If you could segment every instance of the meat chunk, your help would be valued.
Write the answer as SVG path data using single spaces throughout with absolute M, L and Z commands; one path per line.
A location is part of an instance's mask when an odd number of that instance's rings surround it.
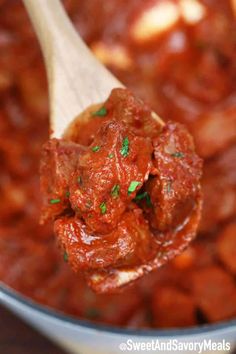
M 192 326 L 197 323 L 196 314 L 196 305 L 192 296 L 172 286 L 158 286 L 155 290 L 152 300 L 152 304 L 153 320 L 155 326 L 161 328 L 175 328 Z
M 233 145 L 216 158 L 205 163 L 203 173 L 202 185 L 203 193 L 203 209 L 202 214 L 203 216 L 200 225 L 200 230 L 203 232 L 212 231 L 221 223 L 236 215 L 236 171 L 234 167 L 236 164 L 236 145 Z
M 210 238 L 202 237 L 203 238 L 198 237 L 186 250 L 174 259 L 171 263 L 176 269 L 183 270 L 197 269 L 211 265 L 216 261 L 215 246 L 215 240 Z
M 196 205 L 185 224 L 179 226 L 176 230 L 172 230 L 167 232 L 161 233 L 156 230 L 154 234 L 155 236 L 153 246 L 155 250 L 155 257 L 148 261 L 140 265 L 132 266 L 122 266 L 115 268 L 110 268 L 94 271 L 87 274 L 87 281 L 90 287 L 99 293 L 103 293 L 112 292 L 116 289 L 124 286 L 129 283 L 133 282 L 144 275 L 161 266 L 175 257 L 182 252 L 189 244 L 191 240 L 195 237 L 201 214 L 201 198 L 199 198 Z
M 157 171 L 157 175 L 146 183 L 146 189 L 149 193 L 153 208 L 150 218 L 152 227 L 162 231 L 174 228 L 179 224 L 183 223 L 195 206 L 196 201 L 199 197 L 200 191 L 199 181 L 201 176 L 202 163 L 201 159 L 197 157 L 194 150 L 194 146 L 192 138 L 185 128 L 180 124 L 170 122 L 166 124 L 161 134 L 153 140 L 154 152 L 154 165 Z
M 66 305 L 72 314 L 76 314 L 80 317 L 86 318 L 86 319 L 101 323 L 119 326 L 120 325 L 125 325 L 129 318 L 135 314 L 143 304 L 143 301 L 140 292 L 136 287 L 131 288 L 126 290 L 126 292 L 121 292 L 114 294 L 96 294 L 89 288 L 86 285 L 83 278 L 78 273 L 76 278 L 73 277 L 74 281 L 72 286 L 70 287 L 76 289 L 70 292 L 69 302 Z
M 113 119 L 124 122 L 131 128 L 136 135 L 140 136 L 144 136 L 148 137 L 153 138 L 159 134 L 162 128 L 162 124 L 161 126 L 157 115 L 152 111 L 150 107 L 141 100 L 135 96 L 128 90 L 120 89 L 118 88 L 113 90 L 110 95 L 105 104 L 107 108 L 109 115 L 112 115 Z
M 217 240 L 217 252 L 220 259 L 226 267 L 230 271 L 234 274 L 236 274 L 236 222 L 234 222 L 229 224 L 225 227 L 223 229 L 220 233 Z
M 217 266 L 211 266 L 198 270 L 193 273 L 192 281 L 194 297 L 197 305 L 209 322 L 213 322 L 220 321 L 226 319 L 233 318 L 236 314 L 236 287 L 233 278 L 227 273 Z
M 92 106 L 74 121 L 65 133 L 65 137 L 86 146 L 91 144 L 98 131 L 105 122 L 109 122 L 114 119 L 118 122 L 124 123 L 133 131 L 135 135 L 153 138 L 159 134 L 162 128 L 162 124 L 160 124 L 160 120 L 156 114 L 152 111 L 150 107 L 141 100 L 133 95 L 129 90 L 125 89 L 116 88 L 112 90 L 110 95 L 106 101 L 101 105 Z
M 43 197 L 43 207 L 41 217 L 41 221 L 44 222 L 49 219 L 52 219 L 63 212 L 65 210 L 70 207 L 69 198 L 69 183 L 73 172 L 77 165 L 79 156 L 84 149 L 82 146 L 74 143 L 56 139 L 51 139 L 43 146 L 40 170 L 41 178 L 41 189 Z
M 201 159 L 195 154 L 192 138 L 182 125 L 169 122 L 164 126 L 158 122 L 158 118 L 147 106 L 125 89 L 115 89 L 104 104 L 95 112 L 88 109 L 80 117 L 83 125 L 71 125 L 78 130 L 69 129 L 63 140 L 51 140 L 44 147 L 41 168 L 41 181 L 44 197 L 43 222 L 50 218 L 54 218 L 54 231 L 69 263 L 75 272 L 83 271 L 89 284 L 95 291 L 100 293 L 111 292 L 126 285 L 165 263 L 183 251 L 195 236 L 201 213 L 201 197 L 199 181 L 201 176 Z M 89 123 L 96 115 L 101 122 L 95 125 L 97 129 L 85 130 L 86 137 L 81 140 L 87 141 L 86 147 L 79 145 L 80 139 L 76 132 L 86 127 L 85 120 Z
M 201 115 L 193 124 L 192 129 L 198 152 L 202 157 L 207 158 L 214 156 L 225 148 L 227 148 L 230 144 L 236 140 L 236 96 L 232 100 L 231 104 L 227 102 L 227 104 L 222 107 L 216 107 L 216 109 Z
M 153 235 L 150 233 L 147 221 L 143 218 L 141 210 L 136 208 L 131 211 L 126 212 L 122 217 L 115 230 L 105 235 L 94 234 L 79 218 L 69 217 L 61 218 L 55 221 L 54 230 L 68 258 L 69 263 L 76 272 L 82 270 L 103 269 L 111 265 L 114 267 L 124 264 L 130 265 L 135 264 L 141 264 L 155 255 L 155 247 L 153 247 Z
M 187 62 L 186 67 L 182 66 L 182 70 L 177 77 L 178 83 L 181 89 L 189 96 L 201 102 L 208 103 L 208 104 L 212 103 L 216 104 L 229 93 L 232 83 L 232 78 L 228 79 L 227 76 L 223 75 L 225 68 L 220 62 L 217 51 L 211 50 L 207 50 L 201 53 L 200 53 L 198 57 L 193 59 L 193 57 L 191 63 Z M 181 77 L 184 73 L 184 69 L 187 74 Z
M 152 169 L 152 162 L 151 157 L 152 151 L 152 147 L 150 139 L 136 136 L 130 131 L 125 123 L 116 121 L 110 121 L 103 124 L 92 144 L 88 149 L 81 154 L 78 164 L 78 169 L 70 186 L 70 198 L 73 210 L 77 209 L 88 227 L 94 232 L 107 233 L 114 229 L 118 223 L 127 206 L 131 201 L 147 179 Z

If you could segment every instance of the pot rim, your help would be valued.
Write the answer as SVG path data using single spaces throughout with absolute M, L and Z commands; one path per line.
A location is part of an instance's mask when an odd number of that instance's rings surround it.
M 107 332 L 107 334 L 113 334 L 138 336 L 147 337 L 168 337 L 172 336 L 176 337 L 197 335 L 201 334 L 212 333 L 224 330 L 232 330 L 235 326 L 235 333 L 236 331 L 236 319 L 215 324 L 208 324 L 189 328 L 173 329 L 134 329 L 117 327 L 110 325 L 95 323 L 91 321 L 77 318 L 41 304 L 29 298 L 10 288 L 6 285 L 0 282 L 0 296 L 2 292 L 2 294 L 12 299 L 22 305 L 28 307 L 32 310 L 40 313 L 45 316 L 50 317 L 58 321 L 63 322 L 70 325 L 82 327 L 88 330 L 95 330 L 101 332 Z

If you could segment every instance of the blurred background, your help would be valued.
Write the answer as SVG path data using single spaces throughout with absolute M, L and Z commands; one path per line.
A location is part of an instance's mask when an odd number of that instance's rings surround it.
M 165 120 L 172 119 L 184 123 L 193 134 L 198 152 L 204 159 L 203 191 L 204 195 L 203 215 L 198 236 L 189 249 L 161 270 L 147 277 L 122 294 L 97 296 L 88 289 L 82 278 L 75 276 L 61 258 L 54 240 L 51 225 L 39 226 L 40 198 L 38 172 L 41 146 L 48 137 L 48 95 L 46 77 L 40 49 L 21 0 L 0 0 L 0 242 L 0 280 L 21 293 L 43 304 L 77 317 L 117 326 L 136 328 L 181 328 L 236 319 L 236 95 L 236 25 L 233 0 L 80 0 L 65 0 L 64 4 L 74 24 L 93 52 L 124 84 L 145 101 Z M 11 341 L 24 335 L 24 328 L 14 333 L 10 332 L 12 321 L 5 311 L 1 309 L 2 338 Z M 2 353 L 19 353 L 16 348 Z M 49 347 L 50 354 L 61 352 Z M 42 343 L 41 350 L 46 350 Z M 31 334 L 25 339 L 27 343 Z

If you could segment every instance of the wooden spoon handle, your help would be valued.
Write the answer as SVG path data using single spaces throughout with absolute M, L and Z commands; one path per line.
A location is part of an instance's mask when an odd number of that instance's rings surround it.
M 122 87 L 122 85 L 94 56 L 87 47 L 77 33 L 59 0 L 23 0 L 26 8 L 29 14 L 39 40 L 45 61 L 49 85 L 50 107 L 51 129 L 54 137 L 61 137 L 65 129 L 72 120 L 83 110 L 92 104 L 104 101 L 113 87 Z
M 33 0 L 22 0 L 27 10 L 41 46 L 44 55 L 46 60 L 50 60 L 49 59 L 50 54 L 54 48 L 60 51 L 60 44 L 61 40 L 71 42 L 72 38 L 77 35 L 69 19 L 64 10 L 62 5 L 59 0 L 40 0 L 40 2 Z M 66 46 L 69 43 L 64 42 Z

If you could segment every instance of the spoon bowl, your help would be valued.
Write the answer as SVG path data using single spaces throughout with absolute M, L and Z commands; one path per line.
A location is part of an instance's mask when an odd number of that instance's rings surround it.
M 59 0 L 40 0 L 40 8 L 38 2 L 34 0 L 23 0 L 25 6 L 28 12 L 38 38 L 44 58 L 48 78 L 50 106 L 50 131 L 52 137 L 60 138 L 68 126 L 76 116 L 92 104 L 103 102 L 108 96 L 111 90 L 116 87 L 124 87 L 122 83 L 108 70 L 99 62 L 88 48 L 76 31 Z M 155 118 L 163 125 L 162 121 L 155 113 Z

